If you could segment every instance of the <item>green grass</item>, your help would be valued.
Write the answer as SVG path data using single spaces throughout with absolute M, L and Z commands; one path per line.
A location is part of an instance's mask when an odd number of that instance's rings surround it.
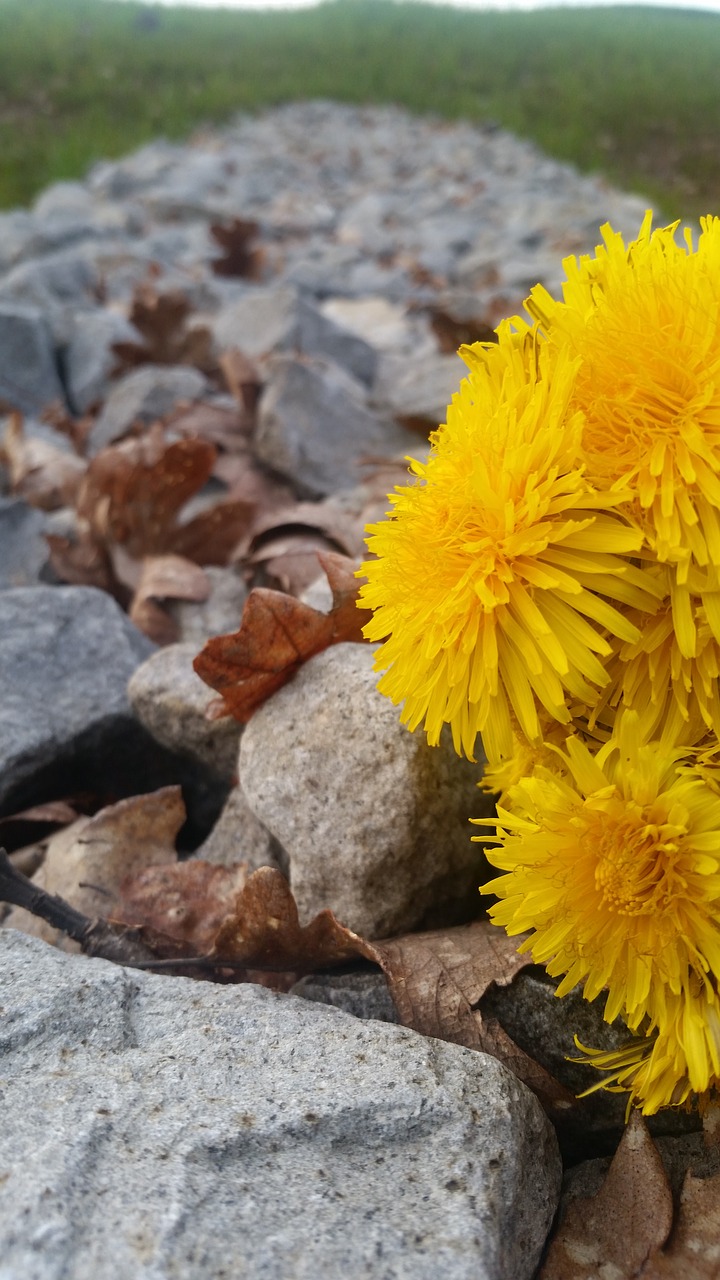
M 92 161 L 121 154 L 157 135 L 179 139 L 199 124 L 296 98 L 323 97 L 352 102 L 395 102 L 416 111 L 478 121 L 493 120 L 539 143 L 551 154 L 650 196 L 668 217 L 720 211 L 720 15 L 649 8 L 550 10 L 521 13 L 475 12 L 383 0 L 334 0 L 315 10 L 270 13 L 154 8 L 112 0 L 0 0 L 0 208 L 25 203 L 52 180 L 81 176 Z M 157 16 L 156 29 L 147 30 L 148 12 Z

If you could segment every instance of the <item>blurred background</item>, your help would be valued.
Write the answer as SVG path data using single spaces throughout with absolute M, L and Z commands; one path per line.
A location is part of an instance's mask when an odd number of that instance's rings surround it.
M 482 122 L 494 121 L 540 144 L 548 153 L 648 197 L 667 219 L 720 212 L 720 4 L 699 0 L 691 7 L 632 5 L 538 7 L 535 0 L 486 6 L 383 0 L 331 0 L 315 5 L 299 0 L 265 4 L 147 3 L 124 0 L 0 0 L 0 209 L 27 203 L 52 180 L 80 177 L 95 160 L 115 157 L 154 137 L 181 138 L 204 124 L 285 101 L 321 97 L 359 103 L 397 103 L 416 111 Z

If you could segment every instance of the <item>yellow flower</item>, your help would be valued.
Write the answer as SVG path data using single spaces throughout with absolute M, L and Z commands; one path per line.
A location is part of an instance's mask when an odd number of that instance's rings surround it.
M 587 483 L 578 461 L 583 415 L 569 411 L 575 376 L 574 362 L 543 347 L 500 326 L 500 343 L 474 364 L 449 407 L 447 421 L 434 434 L 429 462 L 411 464 L 417 481 L 394 492 L 392 517 L 369 528 L 368 548 L 372 556 L 360 571 L 368 580 L 360 593 L 360 604 L 375 611 L 364 633 L 370 640 L 385 640 L 376 658 L 380 690 L 404 705 L 402 717 L 412 730 L 424 720 L 430 742 L 437 743 L 444 722 L 451 724 L 455 746 L 472 758 L 477 734 L 481 732 L 487 757 L 495 764 L 513 753 L 513 722 L 532 744 L 542 738 L 538 707 L 552 720 L 569 723 L 568 696 L 588 706 L 608 679 L 602 661 L 611 651 L 607 633 L 633 644 L 640 633 L 610 601 L 655 609 L 656 585 L 626 558 L 641 546 L 642 533 L 608 512 L 622 497 L 598 492 Z
M 540 767 L 509 790 L 506 806 L 499 809 L 494 840 L 500 847 L 487 851 L 489 860 L 507 873 L 481 888 L 501 898 L 489 915 L 510 934 L 532 931 L 521 947 L 554 976 L 564 975 L 556 994 L 562 995 L 581 982 L 590 1001 L 607 987 L 606 1020 L 622 1015 L 635 1030 L 646 1016 L 663 1027 L 677 997 L 687 998 L 698 982 L 712 990 L 720 968 L 720 768 L 708 760 L 703 772 L 694 766 L 694 753 L 689 749 L 643 742 L 636 713 L 624 712 L 612 737 L 593 755 L 585 744 L 571 738 L 559 753 L 561 771 Z M 495 820 L 485 819 L 478 825 L 493 826 Z
M 534 289 L 525 307 L 552 346 L 580 360 L 571 405 L 585 414 L 583 448 L 588 464 L 588 476 L 600 487 L 616 484 L 630 488 L 645 521 L 648 541 L 661 561 L 675 564 L 679 582 L 683 582 L 692 563 L 711 569 L 710 589 L 717 592 L 720 580 L 720 218 L 704 218 L 696 251 L 689 231 L 682 246 L 675 239 L 677 224 L 652 231 L 649 212 L 635 241 L 628 245 L 608 226 L 601 228 L 604 241 L 595 258 L 567 259 L 563 302 L 555 301 L 541 285 Z
M 588 1048 L 576 1041 L 584 1056 L 580 1060 L 608 1074 L 607 1078 L 592 1086 L 583 1096 L 604 1087 L 612 1092 L 629 1091 L 629 1105 L 637 1105 L 647 1116 L 664 1107 L 683 1105 L 694 1094 L 699 1095 L 702 1104 L 709 1092 L 716 1094 L 720 1088 L 720 1003 L 716 989 L 696 981 L 691 991 L 681 995 L 673 995 L 669 1000 L 664 1024 L 642 1036 L 635 1037 L 620 1049 L 610 1052 Z

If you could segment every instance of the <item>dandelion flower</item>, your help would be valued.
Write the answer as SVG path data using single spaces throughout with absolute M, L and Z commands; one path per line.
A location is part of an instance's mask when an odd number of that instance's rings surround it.
M 580 359 L 571 404 L 585 415 L 583 446 L 590 476 L 599 487 L 617 484 L 630 488 L 645 523 L 648 541 L 661 561 L 674 564 L 681 583 L 692 564 L 711 569 L 711 589 L 717 592 L 720 578 L 720 218 L 704 218 L 696 250 L 689 230 L 682 245 L 675 240 L 677 224 L 652 231 L 649 212 L 635 241 L 628 245 L 608 226 L 601 228 L 604 241 L 595 258 L 566 259 L 562 302 L 554 300 L 541 285 L 534 289 L 525 307 L 551 345 Z
M 654 584 L 628 558 L 643 542 L 640 531 L 607 511 L 621 499 L 592 489 L 578 464 L 583 415 L 569 411 L 576 365 L 562 354 L 550 361 L 550 353 L 503 330 L 495 358 L 475 363 L 448 410 L 447 422 L 434 433 L 429 462 L 411 464 L 417 482 L 394 492 L 392 517 L 369 528 L 368 548 L 372 556 L 360 571 L 368 580 L 360 593 L 360 605 L 375 612 L 364 633 L 370 640 L 384 640 L 376 659 L 380 690 L 403 706 L 402 718 L 412 730 L 424 720 L 429 740 L 436 744 L 444 723 L 450 723 L 456 748 L 472 758 L 476 736 L 481 732 L 487 757 L 495 763 L 513 754 L 513 724 L 533 744 L 542 738 L 538 709 L 553 721 L 569 723 L 568 697 L 590 705 L 608 678 L 602 661 L 611 651 L 608 634 L 633 644 L 640 634 L 612 601 L 654 610 Z
M 612 1092 L 629 1092 L 629 1105 L 637 1105 L 647 1116 L 664 1107 L 683 1105 L 694 1093 L 702 1100 L 711 1092 L 716 1094 L 720 1088 L 720 1001 L 714 985 L 695 979 L 686 993 L 669 997 L 663 1025 L 643 1035 L 634 1037 L 625 1046 L 613 1051 L 593 1050 L 575 1041 L 584 1056 L 580 1060 L 608 1074 L 584 1094 L 604 1088 Z
M 496 825 L 497 848 L 486 851 L 490 860 L 506 873 L 481 888 L 501 898 L 489 915 L 511 935 L 529 930 L 531 935 L 521 946 L 553 976 L 564 975 L 556 994 L 563 995 L 580 982 L 589 1001 L 607 988 L 605 1018 L 610 1021 L 621 1013 L 634 1029 L 646 1018 L 666 1027 L 677 997 L 687 1001 L 698 983 L 713 986 L 720 968 L 720 769 L 708 762 L 704 775 L 694 769 L 694 753 L 688 748 L 644 742 L 636 713 L 624 712 L 612 737 L 593 755 L 587 745 L 572 737 L 559 753 L 561 768 L 558 772 L 540 766 L 510 789 L 496 820 L 477 820 L 481 826 Z

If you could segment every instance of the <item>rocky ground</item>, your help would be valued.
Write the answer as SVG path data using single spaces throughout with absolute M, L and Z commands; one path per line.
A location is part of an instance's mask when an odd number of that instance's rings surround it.
M 426 931 L 440 978 L 419 996 L 418 970 L 390 949 L 376 962 L 285 964 L 285 978 L 220 985 L 87 959 L 50 925 L 15 907 L 0 934 L 3 1121 L 0 1137 L 1 1280 L 220 1277 L 531 1280 L 559 1203 L 563 1155 L 576 1191 L 596 1188 L 622 1128 L 624 1101 L 605 1094 L 576 1106 L 570 1094 L 589 1084 L 586 1071 L 566 1062 L 574 1031 L 594 1045 L 615 1034 L 580 997 L 558 1002 L 541 972 L 493 973 L 481 983 L 469 950 L 484 865 L 466 822 L 489 805 L 476 786 L 480 767 L 407 733 L 374 685 L 372 648 L 349 640 L 316 653 L 243 724 L 205 718 L 211 692 L 192 667 L 207 639 L 236 630 L 250 589 L 275 587 L 326 613 L 332 601 L 316 550 L 361 556 L 365 522 L 382 514 L 408 454 L 421 454 L 463 372 L 457 345 L 486 337 L 538 281 L 557 289 L 564 255 L 593 250 L 603 221 L 632 237 L 645 204 L 553 161 L 503 131 L 413 118 L 400 112 L 314 103 L 283 108 L 175 146 L 159 141 L 118 162 L 97 164 L 84 182 L 52 186 L 29 209 L 0 214 L 0 403 L 7 412 L 0 479 L 0 839 L 37 885 L 91 916 L 104 914 L 124 875 L 175 864 L 175 834 L 182 857 L 241 887 L 258 867 L 286 874 L 304 927 L 326 908 L 367 942 Z M 476 1037 L 483 1019 L 560 1082 L 548 1110 Z M 672 1177 L 700 1152 L 696 1119 L 669 1113 L 654 1124 Z M 426 1014 L 442 986 L 454 1013 Z M 172 906 L 187 935 L 190 894 Z

